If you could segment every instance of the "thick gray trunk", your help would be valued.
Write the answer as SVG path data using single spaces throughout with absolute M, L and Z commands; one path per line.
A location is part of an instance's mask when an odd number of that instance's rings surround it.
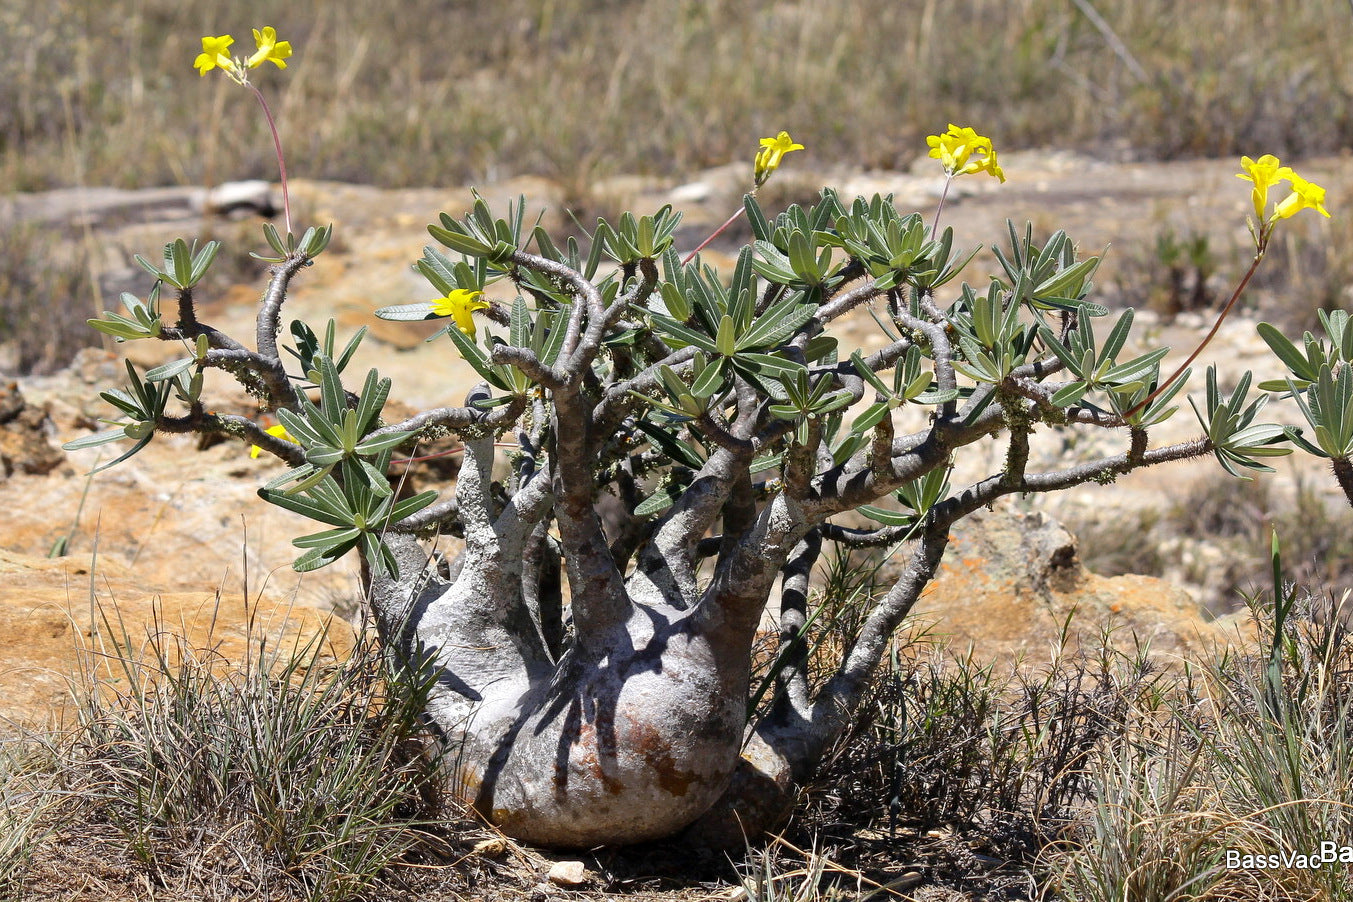
M 725 791 L 737 760 L 744 729 L 749 664 L 746 651 L 737 657 L 727 635 L 711 642 L 708 619 L 699 611 L 661 604 L 634 604 L 630 618 L 587 646 L 575 644 L 557 664 L 547 665 L 531 653 L 534 646 L 482 615 L 487 608 L 511 609 L 512 600 L 494 596 L 481 571 L 467 565 L 454 584 L 426 582 L 412 606 L 374 600 L 377 608 L 411 610 L 417 623 L 407 632 L 411 655 L 434 669 L 437 681 L 427 708 L 446 748 L 445 773 L 450 789 L 510 835 L 540 845 L 578 848 L 639 842 L 673 834 L 708 810 Z
M 747 547 L 728 557 L 701 594 L 691 564 L 694 540 L 708 526 L 704 506 L 716 510 L 720 492 L 657 535 L 626 582 L 617 585 L 603 569 L 588 573 L 589 555 L 579 554 L 568 564 L 575 632 L 583 633 L 578 611 L 592 611 L 584 642 L 576 637 L 557 661 L 523 580 L 521 538 L 537 531 L 530 517 L 509 505 L 495 508 L 485 491 L 491 448 L 469 445 L 456 494 L 466 525 L 466 547 L 456 579 L 448 582 L 427 569 L 416 541 L 406 536 L 393 539 L 402 577 L 373 583 L 372 600 L 384 636 L 402 650 L 404 659 L 436 676 L 427 711 L 444 747 L 447 787 L 510 835 L 540 845 L 577 848 L 629 844 L 673 835 L 713 810 L 720 815 L 720 831 L 706 831 L 701 841 L 727 846 L 778 824 L 793 796 L 781 752 L 758 736 L 747 742 L 746 715 L 752 646 L 762 610 L 784 557 L 793 521 L 778 504 L 763 512 Z M 615 588 L 610 598 L 579 597 L 578 586 Z M 605 623 L 607 611 L 623 615 Z M 773 773 L 768 793 L 764 774 Z

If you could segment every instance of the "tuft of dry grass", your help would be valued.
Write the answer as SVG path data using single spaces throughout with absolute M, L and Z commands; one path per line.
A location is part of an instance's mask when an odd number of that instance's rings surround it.
M 1172 681 L 1149 661 L 1144 648 L 1133 656 L 1111 650 L 1107 633 L 1074 649 L 1069 621 L 1061 643 L 1043 663 L 979 664 L 972 653 L 958 654 L 931 640 L 902 642 L 877 682 L 873 696 L 860 713 L 855 732 L 844 737 L 812 789 L 799 828 L 880 884 L 902 875 L 890 862 L 906 861 L 915 881 L 1013 899 L 1029 898 L 1039 855 L 1074 825 L 1098 789 L 1092 765 L 1105 748 L 1120 748 L 1141 710 L 1150 710 Z
M 1353 725 L 1348 718 L 1353 695 L 1353 646 L 1344 617 L 1328 613 L 1349 601 L 1311 593 L 1279 580 L 1271 592 L 1248 597 L 1260 642 L 1242 644 L 1188 672 L 1168 700 L 1168 721 L 1156 721 L 1101 758 L 1096 800 L 1082 826 L 1049 857 L 1056 897 L 1072 900 L 1277 899 L 1353 900 L 1353 884 L 1346 864 L 1335 862 L 1297 863 L 1295 856 L 1319 855 L 1323 844 L 1347 845 L 1350 813 L 1353 809 Z M 1265 865 L 1245 866 L 1249 856 L 1262 856 Z
M 1217 283 L 1225 284 L 1232 274 L 1217 279 L 1220 260 L 1207 233 L 1190 230 L 1181 235 L 1169 226 L 1163 226 L 1156 232 L 1154 244 L 1130 247 L 1119 267 L 1116 300 L 1124 305 L 1155 312 L 1163 322 L 1172 322 L 1180 313 L 1210 310 L 1217 302 Z
M 1070 620 L 1047 661 L 996 666 L 949 653 L 930 639 L 901 641 L 850 735 L 843 737 L 787 836 L 753 847 L 734 873 L 710 858 L 666 846 L 585 856 L 597 898 L 673 902 L 708 897 L 712 877 L 723 897 L 770 902 L 909 898 L 974 898 L 1079 902 L 1251 898 L 1353 900 L 1353 887 L 1344 868 L 1227 869 L 1227 855 L 1306 854 L 1328 840 L 1346 841 L 1353 792 L 1353 636 L 1333 597 L 1296 590 L 1273 561 L 1274 589 L 1248 598 L 1255 628 L 1226 649 L 1162 670 L 1144 649 L 1113 651 L 1109 635 L 1074 643 Z M 109 615 L 101 655 L 77 692 L 81 720 L 64 739 L 28 737 L 0 745 L 0 899 L 165 898 L 392 899 L 415 892 L 449 898 L 528 899 L 550 861 L 502 840 L 473 844 L 483 831 L 452 821 L 431 822 L 430 763 L 417 741 L 423 691 L 367 642 L 339 663 L 322 654 L 323 638 L 279 648 L 255 641 L 244 661 L 226 661 L 211 647 L 192 647 L 159 630 L 135 644 Z M 875 560 L 834 561 L 829 583 L 849 594 L 823 625 L 818 643 L 839 642 L 856 595 L 869 592 Z M 659 861 L 682 876 L 656 879 Z
M 50 749 L 40 740 L 9 739 L 0 742 L 0 899 L 16 899 L 21 896 L 34 850 L 51 833 L 50 814 L 56 802 L 56 796 L 46 785 L 43 775 L 51 772 Z
M 1107 632 L 1095 642 L 1070 643 L 1071 622 L 1048 662 L 1000 666 L 949 653 L 931 639 L 901 641 L 850 735 L 844 737 L 800 810 L 794 836 L 816 851 L 781 865 L 786 899 L 806 890 L 817 851 L 875 886 L 901 880 L 922 892 L 967 894 L 954 897 L 1073 902 L 1175 902 L 1206 899 L 1351 900 L 1353 887 L 1346 864 L 1240 867 L 1230 859 L 1318 854 L 1331 843 L 1347 844 L 1353 793 L 1353 645 L 1349 613 L 1353 595 L 1301 589 L 1289 582 L 1275 549 L 1269 561 L 1272 589 L 1246 596 L 1253 628 L 1239 631 L 1233 643 L 1164 668 L 1141 646 L 1132 653 L 1112 652 Z M 777 886 L 769 854 L 760 855 L 754 889 Z
M 226 660 L 213 644 L 198 648 L 159 626 L 143 639 L 126 635 L 112 610 L 103 612 L 103 640 L 75 691 L 80 720 L 68 736 L 45 744 L 50 759 L 24 778 L 44 790 L 48 810 L 32 807 L 25 822 L 13 824 L 14 874 L 0 873 L 13 887 L 79 895 L 67 870 L 84 857 L 100 861 L 87 876 L 116 896 L 141 883 L 161 887 L 168 898 L 225 899 L 260 893 L 275 899 L 335 900 L 380 896 L 419 878 L 418 864 L 430 864 L 432 877 L 445 870 L 456 827 L 434 790 L 437 764 L 423 749 L 421 716 L 429 683 L 404 672 L 370 640 L 360 639 L 347 659 L 335 662 L 326 635 L 274 646 L 251 625 L 244 660 Z M 6 778 L 0 817 L 11 819 L 20 784 Z M 46 843 L 41 832 L 60 834 Z

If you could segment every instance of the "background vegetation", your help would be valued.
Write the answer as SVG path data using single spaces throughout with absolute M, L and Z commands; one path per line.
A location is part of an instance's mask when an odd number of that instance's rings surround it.
M 1346 0 L 1216 0 L 1183 4 L 1168 0 L 799 0 L 674 0 L 660 4 L 628 0 L 378 0 L 368 3 L 130 0 L 37 4 L 0 0 L 0 185 L 35 190 L 83 182 L 124 187 L 275 176 L 262 118 L 229 110 L 249 100 L 221 78 L 197 79 L 191 67 L 202 34 L 233 33 L 251 48 L 248 28 L 270 23 L 296 46 L 295 67 L 262 77 L 283 121 L 293 168 L 309 176 L 385 185 L 451 185 L 535 172 L 575 185 L 612 172 L 681 173 L 747 156 L 757 136 L 787 127 L 819 165 L 904 167 L 958 110 L 992 136 L 999 148 L 1070 147 L 1112 157 L 1228 156 L 1263 149 L 1286 158 L 1335 151 L 1353 140 L 1353 75 L 1345 50 L 1353 39 L 1353 12 Z

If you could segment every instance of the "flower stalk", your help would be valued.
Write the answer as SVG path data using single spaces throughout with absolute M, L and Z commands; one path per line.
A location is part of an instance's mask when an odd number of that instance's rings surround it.
M 940 215 L 953 180 L 960 175 L 985 172 L 1004 183 L 1006 179 L 1000 166 L 991 139 L 977 133 L 971 127 L 959 127 L 951 122 L 944 134 L 927 136 L 927 143 L 930 148 L 929 156 L 941 162 L 946 178 L 932 223 L 931 235 L 937 232 Z
M 1254 258 L 1219 314 L 1211 329 L 1176 371 L 1143 399 L 1123 413 L 1122 418 L 1126 421 L 1167 390 L 1190 366 L 1213 339 L 1241 296 L 1265 255 L 1278 222 L 1306 209 L 1313 209 L 1326 217 L 1330 216 L 1324 205 L 1325 189 L 1297 175 L 1290 167 L 1282 166 L 1277 157 L 1265 154 L 1256 161 L 1245 155 L 1241 160 L 1242 170 L 1236 177 L 1253 183 L 1251 196 L 1255 214 L 1248 224 L 1256 246 Z M 1291 185 L 1291 192 L 1268 213 L 1268 190 L 1286 181 Z
M 234 42 L 233 35 L 202 36 L 202 52 L 195 58 L 194 65 L 202 76 L 217 68 L 234 82 L 251 90 L 261 106 L 272 137 L 278 164 L 286 230 L 289 237 L 294 234 L 290 207 L 288 181 L 283 150 L 275 119 L 262 93 L 249 80 L 249 71 L 270 62 L 282 70 L 287 67 L 286 60 L 293 54 L 289 41 L 278 41 L 275 28 L 266 25 L 262 30 L 252 29 L 257 49 L 248 59 L 239 59 L 230 54 L 229 49 Z
M 760 147 L 754 159 L 754 173 L 753 186 L 750 192 L 754 197 L 759 188 L 768 181 L 771 176 L 779 167 L 785 154 L 794 151 L 804 149 L 804 145 L 794 142 L 787 131 L 782 130 L 776 136 L 760 139 Z M 704 249 L 723 233 L 744 214 L 746 208 L 739 206 L 729 217 L 694 249 L 683 258 L 682 263 L 687 265 Z
M 289 198 L 288 180 L 283 150 L 275 120 L 264 96 L 254 85 L 249 86 L 261 106 L 272 137 L 279 169 L 279 180 L 283 199 L 284 221 L 288 236 L 294 235 Z
M 731 215 L 682 260 L 683 265 L 688 264 L 705 248 L 724 232 L 744 214 L 746 208 L 740 207 Z

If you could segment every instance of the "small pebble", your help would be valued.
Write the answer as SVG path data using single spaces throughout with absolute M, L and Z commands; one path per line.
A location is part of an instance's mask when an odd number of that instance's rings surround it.
M 583 862 L 574 860 L 557 861 L 551 868 L 548 874 L 549 881 L 559 886 L 578 886 L 586 882 L 586 870 Z

